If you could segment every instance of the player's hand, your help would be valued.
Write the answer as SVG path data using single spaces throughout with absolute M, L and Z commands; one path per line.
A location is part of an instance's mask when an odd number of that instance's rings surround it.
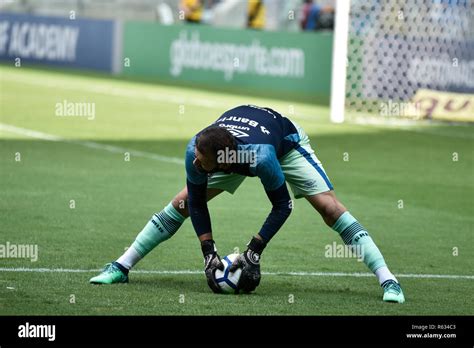
M 234 272 L 239 268 L 243 269 L 238 284 L 238 289 L 244 292 L 250 292 L 256 289 L 260 282 L 261 277 L 260 266 L 260 257 L 266 245 L 265 242 L 255 237 L 254 236 L 248 245 L 248 249 L 235 260 L 229 270 L 230 272 Z
M 217 283 L 215 279 L 215 271 L 218 269 L 222 271 L 224 270 L 224 266 L 218 254 L 217 255 L 217 250 L 215 244 L 213 240 L 207 240 L 201 242 L 201 248 L 203 253 L 204 259 L 205 269 L 205 273 L 207 280 L 209 286 L 213 292 L 218 293 L 222 292 L 221 288 Z

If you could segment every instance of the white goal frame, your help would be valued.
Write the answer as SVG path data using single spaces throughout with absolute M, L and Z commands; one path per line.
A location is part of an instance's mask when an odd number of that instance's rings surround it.
M 345 119 L 345 104 L 347 64 L 348 41 L 350 14 L 350 0 L 336 0 L 335 19 L 335 27 L 333 41 L 332 73 L 331 84 L 330 118 L 331 121 L 335 123 L 342 123 Z

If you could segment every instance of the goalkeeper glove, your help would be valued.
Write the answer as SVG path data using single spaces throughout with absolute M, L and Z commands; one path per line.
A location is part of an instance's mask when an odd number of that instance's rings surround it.
M 218 254 L 217 255 L 217 250 L 215 244 L 213 240 L 206 240 L 201 242 L 201 248 L 203 253 L 205 266 L 205 273 L 207 280 L 208 285 L 214 293 L 218 293 L 222 292 L 221 288 L 217 283 L 215 279 L 215 271 L 218 269 L 222 271 L 224 270 L 224 266 Z
M 238 289 L 244 292 L 252 292 L 259 285 L 261 277 L 260 268 L 260 256 L 266 246 L 265 242 L 255 237 L 254 236 L 247 246 L 248 246 L 247 250 L 238 257 L 233 263 L 229 271 L 234 272 L 239 268 L 243 269 L 238 284 Z

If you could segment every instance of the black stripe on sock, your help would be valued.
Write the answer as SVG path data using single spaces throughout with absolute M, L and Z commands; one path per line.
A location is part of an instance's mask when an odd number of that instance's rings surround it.
M 341 233 L 341 237 L 346 245 L 350 245 L 353 238 L 357 233 L 361 231 L 365 231 L 365 230 L 360 223 L 356 221 L 356 222 L 353 223 L 348 227 Z
M 178 230 L 182 223 L 168 217 L 164 212 L 160 212 L 160 213 L 154 215 L 159 221 L 166 230 L 171 236 L 174 235 L 177 230 Z
M 162 212 L 158 213 L 160 214 L 155 214 L 155 216 L 167 230 L 171 230 L 175 228 L 175 227 L 179 227 L 179 223 L 178 225 L 174 220 L 170 219 Z

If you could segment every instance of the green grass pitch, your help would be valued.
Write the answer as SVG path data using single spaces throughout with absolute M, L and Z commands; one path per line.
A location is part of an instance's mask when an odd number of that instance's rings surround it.
M 106 78 L 99 75 L 86 75 L 2 66 L 0 70 L 0 244 L 38 244 L 38 260 L 0 258 L 0 315 L 377 315 L 473 315 L 474 215 L 474 135 L 472 126 L 430 125 L 423 124 L 407 127 L 366 126 L 350 124 L 336 125 L 329 123 L 329 108 L 307 104 Z M 203 261 L 198 241 L 189 220 L 173 238 L 158 247 L 131 271 L 129 284 L 110 286 L 93 286 L 87 282 L 105 263 L 115 260 L 132 241 L 154 212 L 160 211 L 185 184 L 184 166 L 174 158 L 183 159 L 187 140 L 228 108 L 249 103 L 271 107 L 291 117 L 305 129 L 341 200 L 369 231 L 403 286 L 407 301 L 404 305 L 382 303 L 382 291 L 374 277 L 356 277 L 369 271 L 353 258 L 325 258 L 325 246 L 342 240 L 328 228 L 305 200 L 296 200 L 293 214 L 271 242 L 262 257 L 262 282 L 252 295 L 214 295 L 208 288 L 202 271 Z M 234 196 L 224 193 L 210 203 L 215 238 L 221 255 L 231 253 L 236 246 L 241 249 L 259 229 L 271 207 L 258 180 L 248 178 Z M 64 101 L 95 103 L 95 117 L 56 116 L 56 104 Z M 452 278 L 422 275 L 452 275 Z

